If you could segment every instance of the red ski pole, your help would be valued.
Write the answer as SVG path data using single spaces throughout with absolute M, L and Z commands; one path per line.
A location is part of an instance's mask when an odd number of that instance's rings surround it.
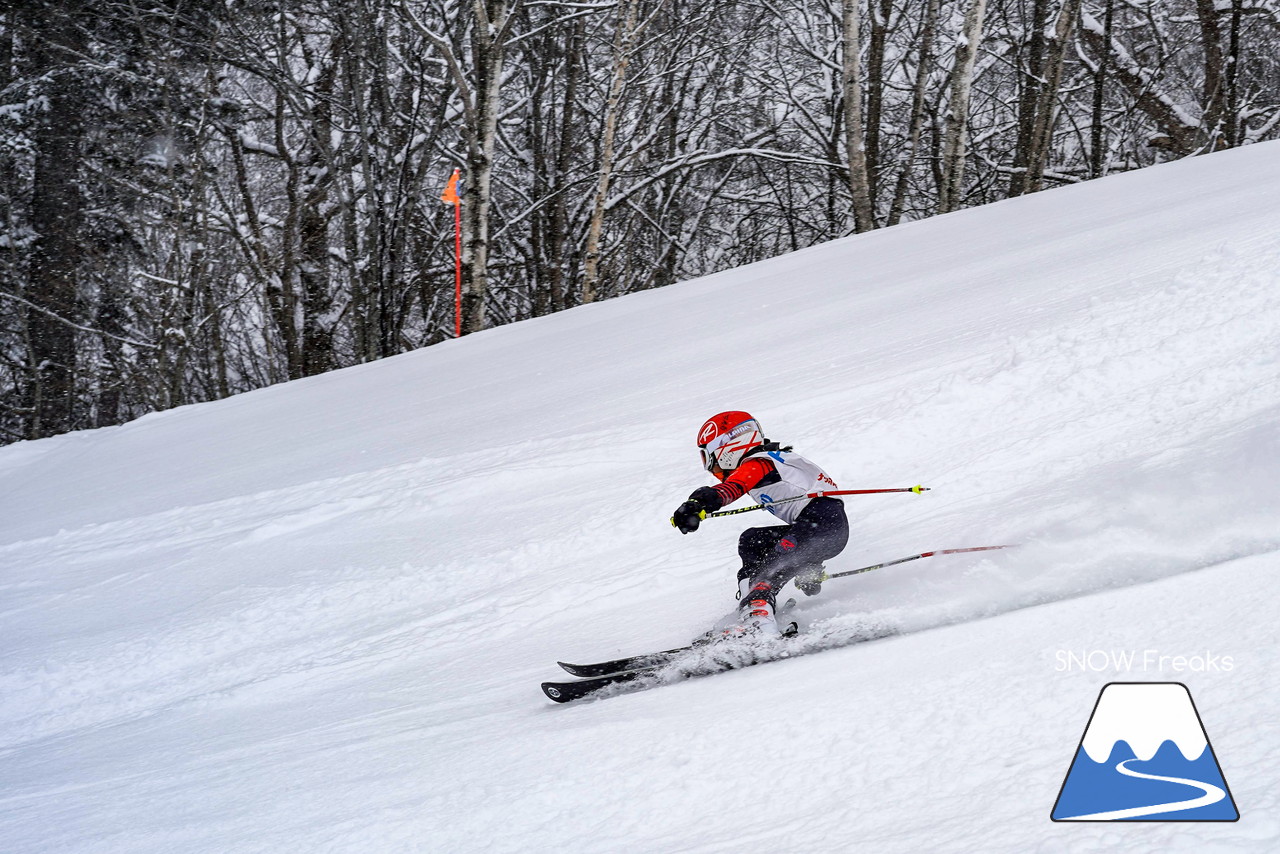
M 896 493 L 911 493 L 920 494 L 925 491 L 929 491 L 929 488 L 918 485 L 913 487 L 899 488 L 852 490 L 834 490 L 814 492 L 803 495 L 731 510 L 721 511 L 707 514 L 706 518 L 712 518 L 739 514 L 801 500 L 828 496 Z

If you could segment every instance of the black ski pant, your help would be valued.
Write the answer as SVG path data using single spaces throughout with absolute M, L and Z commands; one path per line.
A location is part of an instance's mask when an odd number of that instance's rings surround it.
M 750 579 L 753 587 L 765 581 L 771 586 L 766 596 L 772 603 L 778 590 L 800 573 L 838 555 L 848 543 L 849 527 L 842 500 L 829 497 L 819 497 L 812 500 L 801 512 L 793 524 L 751 528 L 744 531 L 739 540 L 739 552 L 743 565 L 738 575 L 739 580 Z

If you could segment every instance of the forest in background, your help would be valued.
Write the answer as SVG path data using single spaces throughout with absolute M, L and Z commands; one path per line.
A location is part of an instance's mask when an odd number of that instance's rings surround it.
M 122 422 L 149 412 L 213 399 L 435 344 L 454 336 L 454 217 L 439 196 L 454 168 L 462 170 L 464 333 L 731 268 L 850 234 L 1280 135 L 1280 0 L 610 0 L 291 0 L 287 2 L 148 0 L 15 0 L 0 14 L 0 444 Z

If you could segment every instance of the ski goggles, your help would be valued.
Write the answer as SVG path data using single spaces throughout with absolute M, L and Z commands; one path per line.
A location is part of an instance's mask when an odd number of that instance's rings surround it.
M 747 432 L 757 430 L 758 426 L 754 420 L 749 420 L 737 425 L 733 428 L 709 441 L 706 445 L 699 447 L 703 468 L 710 472 L 718 461 L 719 457 L 719 452 L 736 438 Z

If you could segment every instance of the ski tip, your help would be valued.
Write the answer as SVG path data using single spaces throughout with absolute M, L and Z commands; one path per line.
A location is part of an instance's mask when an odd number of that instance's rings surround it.
M 558 703 L 564 703 L 569 701 L 574 698 L 566 694 L 556 683 L 548 682 L 541 683 L 541 689 L 548 698 Z

